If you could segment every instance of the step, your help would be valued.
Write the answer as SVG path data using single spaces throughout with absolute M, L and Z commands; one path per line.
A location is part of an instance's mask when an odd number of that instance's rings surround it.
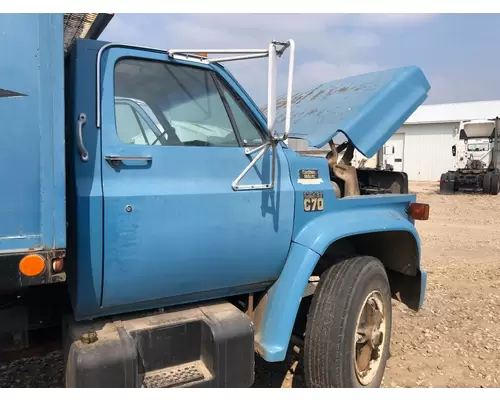
M 213 379 L 207 368 L 204 366 L 202 361 L 198 360 L 198 361 L 191 362 L 184 364 L 166 368 L 149 372 L 144 375 L 143 386 L 145 388 L 164 388 L 179 387 L 187 385 L 191 386 L 193 383 L 201 383 L 202 381 Z

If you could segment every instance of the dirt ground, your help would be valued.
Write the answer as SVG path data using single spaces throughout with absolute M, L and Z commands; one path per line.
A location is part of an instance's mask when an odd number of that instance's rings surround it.
M 384 379 L 384 387 L 500 387 L 500 211 L 500 196 L 467 193 L 444 196 L 438 194 L 438 184 L 413 184 L 409 189 L 417 193 L 417 199 L 430 204 L 430 220 L 416 222 L 422 241 L 422 264 L 428 275 L 427 292 L 423 308 L 419 313 L 415 313 L 398 303 L 394 303 L 393 332 L 391 351 L 392 355 Z
M 500 196 L 474 194 L 438 195 L 438 183 L 419 183 L 410 185 L 410 189 L 417 194 L 417 200 L 431 204 L 430 217 L 428 221 L 417 222 L 422 242 L 422 264 L 428 274 L 427 292 L 423 309 L 417 314 L 397 302 L 393 302 L 393 328 L 390 358 L 383 382 L 383 387 L 500 387 L 500 211 Z M 56 352 L 45 357 L 20 360 L 10 364 L 0 364 L 0 387 L 56 387 L 62 384 L 62 362 L 60 354 Z M 303 383 L 299 365 L 295 375 L 287 375 L 287 371 L 294 367 L 295 355 L 291 352 L 290 359 L 283 363 L 268 365 L 257 359 L 255 387 L 302 387 Z

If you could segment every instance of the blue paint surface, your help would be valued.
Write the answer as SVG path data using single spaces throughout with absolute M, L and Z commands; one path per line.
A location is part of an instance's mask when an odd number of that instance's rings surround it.
M 77 40 L 70 54 L 66 72 L 67 92 L 67 115 L 68 137 L 67 153 L 69 181 L 68 193 L 69 225 L 68 229 L 67 278 L 73 309 L 77 316 L 82 310 L 96 310 L 100 308 L 102 287 L 103 231 L 103 207 L 101 169 L 101 136 L 96 127 L 96 108 L 95 104 L 96 92 L 96 70 L 95 65 L 96 53 L 103 43 L 89 40 Z M 86 113 L 87 121 L 82 130 L 83 141 L 89 155 L 88 162 L 82 162 L 79 155 L 75 138 L 77 134 L 77 121 L 80 113 Z
M 321 148 L 339 132 L 344 133 L 361 153 L 370 159 L 378 150 L 398 129 L 427 97 L 430 86 L 422 71 L 416 67 L 404 67 L 350 77 L 323 84 L 311 90 L 293 95 L 292 121 L 290 137 L 306 139 L 310 146 Z M 280 133 L 284 131 L 285 110 L 283 101 L 277 111 L 277 129 Z
M 19 96 L 0 96 L 0 120 L 2 124 L 0 139 L 0 181 L 2 185 L 2 196 L 0 206 L 0 252 L 14 252 L 33 248 L 44 249 L 66 248 L 65 169 L 64 140 L 63 36 L 63 14 L 0 14 L 0 89 L 23 95 Z
M 88 318 L 98 315 L 142 308 L 154 304 L 158 306 L 189 301 L 207 300 L 217 293 L 227 296 L 241 292 L 242 288 L 271 283 L 278 278 L 286 259 L 291 241 L 293 225 L 294 194 L 286 158 L 281 147 L 277 148 L 278 169 L 275 190 L 234 192 L 230 184 L 256 155 L 246 156 L 242 147 L 215 147 L 147 146 L 127 144 L 118 139 L 115 124 L 114 93 L 114 70 L 116 62 L 124 56 L 161 61 L 170 61 L 165 54 L 113 47 L 104 53 L 101 73 L 102 83 L 102 129 L 95 129 L 94 86 L 83 83 L 95 80 L 93 67 L 97 50 L 103 43 L 79 40 L 71 57 L 76 61 L 72 83 L 75 91 L 71 117 L 74 122 L 81 111 L 87 113 L 88 121 L 84 128 L 84 141 L 91 158 L 84 164 L 74 154 L 72 160 L 76 185 L 73 203 L 76 210 L 75 235 L 76 265 L 71 274 L 73 306 L 77 317 Z M 244 184 L 269 182 L 271 175 L 271 151 L 240 182 Z M 126 162 L 118 169 L 112 167 L 102 158 L 106 155 L 152 156 L 152 163 Z M 206 66 L 213 69 L 243 97 L 243 92 L 222 68 Z M 256 106 L 250 102 L 244 102 L 251 109 Z M 259 123 L 264 127 L 265 121 L 259 117 Z M 126 211 L 127 204 L 133 208 L 131 212 Z
M 413 221 L 408 218 L 405 209 L 408 203 L 416 200 L 416 195 L 375 195 L 336 199 L 330 183 L 327 160 L 323 158 L 300 156 L 288 148 L 285 151 L 289 164 L 292 181 L 296 194 L 294 228 L 292 249 L 279 279 L 268 292 L 267 303 L 259 330 L 256 334 L 256 339 L 263 352 L 263 358 L 268 361 L 280 361 L 284 360 L 293 326 L 303 292 L 319 258 L 330 245 L 341 238 L 358 234 L 386 231 L 405 231 L 412 234 L 416 244 L 420 261 L 420 240 Z M 304 191 L 322 191 L 324 198 L 324 210 L 320 212 L 304 212 L 302 200 Z M 315 185 L 306 185 L 299 183 L 299 172 L 301 168 L 317 169 L 323 182 Z M 421 283 L 420 306 L 422 306 L 425 294 L 426 274 L 419 266 L 421 274 Z
M 363 233 L 388 230 L 403 230 L 412 233 L 419 243 L 418 234 L 413 222 L 408 218 L 405 209 L 409 203 L 416 201 L 416 194 L 387 194 L 346 197 L 339 199 L 335 197 L 329 178 L 328 164 L 326 158 L 308 157 L 302 157 L 287 148 L 286 153 L 289 162 L 292 180 L 296 193 L 295 216 L 293 240 L 298 243 L 308 247 L 322 255 L 332 242 L 343 237 Z M 322 191 L 324 198 L 324 211 L 313 213 L 304 211 L 302 202 L 303 192 L 313 190 Z M 306 164 L 309 168 L 318 169 L 319 177 L 324 181 L 317 185 L 304 185 L 298 182 L 299 177 L 298 172 L 301 168 L 305 168 Z
M 267 302 L 259 329 L 256 333 L 255 339 L 262 351 L 262 356 L 266 361 L 273 362 L 283 361 L 285 357 L 290 338 L 302 295 L 307 285 L 310 276 L 320 257 L 319 254 L 306 247 L 293 242 L 291 249 L 282 272 L 278 280 L 268 292 Z

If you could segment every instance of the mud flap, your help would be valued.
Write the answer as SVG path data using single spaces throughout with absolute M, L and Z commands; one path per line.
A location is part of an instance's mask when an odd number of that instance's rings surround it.
M 440 194 L 448 195 L 450 194 L 454 194 L 455 190 L 455 182 L 452 175 L 448 173 L 446 173 L 441 175 L 440 184 Z

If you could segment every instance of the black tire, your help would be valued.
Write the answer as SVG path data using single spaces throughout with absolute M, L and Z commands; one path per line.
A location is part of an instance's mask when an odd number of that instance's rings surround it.
M 500 174 L 495 173 L 491 175 L 491 180 L 490 193 L 493 195 L 498 195 L 500 192 Z
M 365 256 L 357 256 L 340 262 L 327 269 L 322 275 L 312 300 L 307 321 L 304 351 L 304 370 L 307 387 L 320 388 L 337 388 L 380 387 L 388 357 L 392 325 L 391 292 L 385 268 L 379 260 L 373 257 Z M 379 365 L 370 382 L 362 384 L 356 373 L 356 363 L 354 359 L 354 349 L 357 337 L 358 314 L 363 307 L 368 295 L 373 291 L 377 291 L 380 295 L 380 302 L 383 306 L 385 327 L 383 331 L 383 341 L 379 353 Z
M 483 179 L 483 185 L 482 183 L 484 193 L 490 193 L 491 185 L 491 180 L 492 174 L 488 173 L 486 173 Z
M 445 182 L 440 188 L 440 194 L 444 195 L 448 195 L 453 194 L 455 193 L 454 184 L 455 183 L 449 182 Z

